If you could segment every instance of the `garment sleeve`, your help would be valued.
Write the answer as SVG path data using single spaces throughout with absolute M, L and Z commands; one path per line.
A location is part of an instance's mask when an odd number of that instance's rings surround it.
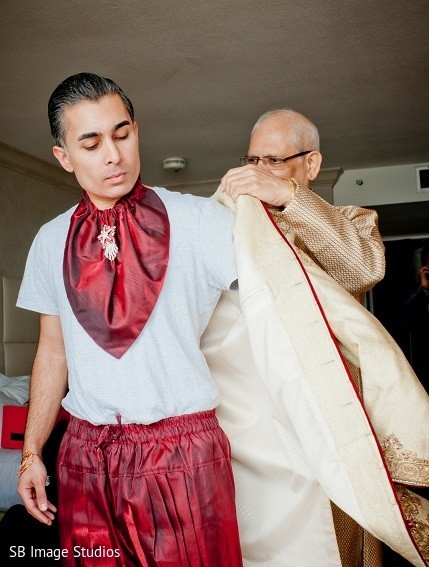
M 297 184 L 295 196 L 286 208 L 274 217 L 280 229 L 294 235 L 296 245 L 309 255 L 317 264 L 354 296 L 369 290 L 384 277 L 385 264 L 384 247 L 378 228 L 378 217 L 375 211 L 355 206 L 336 207 L 328 203 L 305 186 Z
M 231 210 L 213 201 L 208 199 L 204 204 L 201 210 L 200 219 L 200 237 L 201 249 L 204 262 L 208 275 L 210 285 L 219 289 L 225 290 L 233 288 L 237 278 L 237 272 L 233 233 L 234 214 Z
M 19 292 L 16 306 L 40 313 L 51 315 L 59 315 L 59 310 L 54 285 L 48 270 L 49 263 L 46 258 L 44 247 L 43 229 L 41 229 L 36 236 L 30 249 L 27 260 L 24 275 Z

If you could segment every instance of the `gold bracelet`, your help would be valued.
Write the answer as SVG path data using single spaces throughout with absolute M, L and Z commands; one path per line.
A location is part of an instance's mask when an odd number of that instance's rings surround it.
M 26 451 L 22 458 L 21 463 L 18 470 L 16 474 L 20 477 L 23 473 L 26 470 L 32 465 L 34 461 L 34 457 L 38 457 L 41 459 L 43 458 L 39 455 L 30 451 Z

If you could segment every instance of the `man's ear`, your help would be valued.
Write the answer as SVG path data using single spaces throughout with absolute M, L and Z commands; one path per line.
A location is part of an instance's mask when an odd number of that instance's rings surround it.
M 133 123 L 133 127 L 137 138 L 138 140 L 138 128 L 139 130 L 138 124 L 135 120 Z
M 53 153 L 56 158 L 64 169 L 69 172 L 73 172 L 74 170 L 67 153 L 65 149 L 60 146 L 54 146 L 53 149 Z
M 313 151 L 306 156 L 307 160 L 308 173 L 307 174 L 310 181 L 314 180 L 317 176 L 320 170 L 322 161 L 322 154 L 318 151 Z

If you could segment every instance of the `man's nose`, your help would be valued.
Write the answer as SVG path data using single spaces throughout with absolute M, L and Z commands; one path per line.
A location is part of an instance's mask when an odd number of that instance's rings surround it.
M 118 147 L 117 146 L 113 141 L 110 141 L 106 143 L 105 150 L 105 163 L 108 164 L 112 164 L 110 163 L 116 164 L 121 162 L 122 158 L 121 154 Z
M 270 169 L 270 167 L 269 163 L 267 159 L 260 157 L 257 164 L 258 167 L 261 167 L 265 169 Z

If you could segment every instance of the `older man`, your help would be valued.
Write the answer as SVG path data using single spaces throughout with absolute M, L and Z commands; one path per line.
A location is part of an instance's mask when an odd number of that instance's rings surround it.
M 260 117 L 253 128 L 247 156 L 242 158 L 243 167 L 230 170 L 222 179 L 221 190 L 236 200 L 240 194 L 251 195 L 272 206 L 271 211 L 284 232 L 293 234 L 297 245 L 349 292 L 357 296 L 370 289 L 384 277 L 384 247 L 378 230 L 376 212 L 355 206 L 334 207 L 313 193 L 310 187 L 320 171 L 322 161 L 318 129 L 309 119 L 290 109 L 268 111 Z
M 383 277 L 384 256 L 375 213 L 358 207 L 333 207 L 308 189 L 320 170 L 321 159 L 317 129 L 308 119 L 288 109 L 265 113 L 252 130 L 248 154 L 242 160 L 244 167 L 228 171 L 215 198 L 236 210 L 235 238 L 241 298 L 224 293 L 203 339 L 203 348 L 222 395 L 218 415 L 232 443 L 242 548 L 247 565 L 285 566 L 354 566 L 378 564 L 380 558 L 374 538 L 363 537 L 362 530 L 337 508 L 331 509 L 329 498 L 371 533 L 389 544 L 415 564 L 422 565 L 421 553 L 412 542 L 425 542 L 424 525 L 415 521 L 404 525 L 404 502 L 416 497 L 393 489 L 392 477 L 414 487 L 429 482 L 424 465 L 428 449 L 423 427 L 429 415 L 428 401 L 399 349 L 375 319 L 349 294 L 360 295 Z M 415 437 L 402 424 L 412 410 L 418 423 Z M 407 453 L 415 473 L 406 475 L 398 464 Z M 386 407 L 395 407 L 399 420 L 386 416 Z M 364 379 L 362 400 L 359 375 L 354 365 L 361 368 Z M 333 528 L 333 516 L 337 521 L 337 534 Z

